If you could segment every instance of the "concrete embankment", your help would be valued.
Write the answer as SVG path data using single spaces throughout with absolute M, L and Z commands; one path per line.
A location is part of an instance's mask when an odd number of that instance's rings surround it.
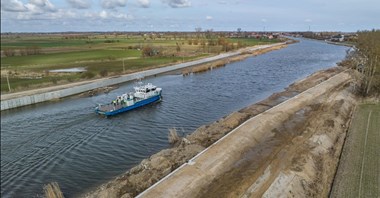
M 290 99 L 252 118 L 245 122 L 218 141 L 203 151 L 166 177 L 142 193 L 137 197 L 195 197 L 203 195 L 202 190 L 206 189 L 222 175 L 231 170 L 233 166 L 236 166 L 236 162 L 240 161 L 247 152 L 253 147 L 257 146 L 265 140 L 276 135 L 271 131 L 278 127 L 284 122 L 299 111 L 304 107 L 311 104 L 318 98 L 322 97 L 326 94 L 352 80 L 351 76 L 347 73 L 343 72 L 326 81 L 297 95 Z
M 329 69 L 320 71 L 302 80 L 295 82 L 283 91 L 272 95 L 266 99 L 242 109 L 218 120 L 213 123 L 199 127 L 197 130 L 183 138 L 180 142 L 171 148 L 163 150 L 144 160 L 139 164 L 113 180 L 97 188 L 95 191 L 87 193 L 84 197 L 134 197 L 166 176 L 169 179 L 183 168 L 176 169 L 181 166 L 187 169 L 197 169 L 201 163 L 197 163 L 201 155 L 205 155 L 208 151 L 203 151 L 208 147 L 212 144 L 216 145 L 229 140 L 222 140 L 218 143 L 214 144 L 217 141 L 227 134 L 232 130 L 236 131 L 239 126 L 250 118 L 255 119 L 258 124 L 253 127 L 263 130 L 267 127 L 267 132 L 260 131 L 257 135 L 252 131 L 245 132 L 236 144 L 227 143 L 232 148 L 223 148 L 224 150 L 218 150 L 215 154 L 220 159 L 211 158 L 216 160 L 209 161 L 211 175 L 201 176 L 210 170 L 206 167 L 199 167 L 200 172 L 195 170 L 194 174 L 206 180 L 196 184 L 195 181 L 188 187 L 195 191 L 199 190 L 200 194 L 194 194 L 194 196 L 207 194 L 204 189 L 197 189 L 192 187 L 205 187 L 205 189 L 213 189 L 212 185 L 208 186 L 212 179 L 224 174 L 222 172 L 232 167 L 220 165 L 215 168 L 213 163 L 217 163 L 224 160 L 232 160 L 235 164 L 231 169 L 245 171 L 239 165 L 247 163 L 254 166 L 256 168 L 271 162 L 271 158 L 267 159 L 261 157 L 269 153 L 268 149 L 274 149 L 273 143 L 277 143 L 285 139 L 283 144 L 287 145 L 291 136 L 284 134 L 274 135 L 281 140 L 274 139 L 264 143 L 257 144 L 261 135 L 273 136 L 272 128 L 281 125 L 281 121 L 291 116 L 296 109 L 302 107 L 312 101 L 318 101 L 316 96 L 319 95 L 324 96 L 333 85 L 329 84 L 336 79 L 338 85 L 340 80 L 346 82 L 348 77 L 344 74 L 341 74 L 342 79 L 338 76 L 328 81 L 328 87 L 324 86 L 318 86 L 317 95 L 312 92 L 310 88 L 314 87 L 322 82 L 343 71 L 343 67 L 336 67 Z M 216 190 L 221 193 L 214 197 L 221 197 L 222 194 L 227 195 L 235 189 L 241 189 L 239 182 L 244 180 L 240 175 L 246 175 L 239 172 L 240 177 L 232 174 L 231 178 L 219 178 L 211 182 L 217 186 L 226 186 L 225 191 Z M 246 158 L 235 160 L 244 154 L 237 152 L 253 148 L 263 153 L 258 156 L 254 155 L 252 162 Z M 293 101 L 297 103 L 304 101 L 300 104 L 295 104 L 288 113 L 287 102 L 283 102 L 295 96 L 298 96 L 288 101 Z M 166 192 L 162 189 L 161 195 L 169 198 L 171 194 Z M 152 192 L 152 190 L 166 182 L 162 182 L 146 192 Z M 250 170 L 246 172 L 261 174 L 260 171 L 254 170 Z M 223 181 L 230 182 L 228 185 L 224 184 L 219 185 L 218 181 Z M 174 186 L 181 186 L 182 180 L 178 180 L 178 185 L 174 183 Z M 263 119 L 263 114 L 268 120 L 257 121 L 258 118 Z M 171 176 L 167 176 L 171 171 L 175 171 Z M 304 92 L 305 98 L 298 94 Z M 186 178 L 183 182 L 192 182 Z M 289 129 L 291 135 L 295 130 Z M 290 126 L 294 125 L 293 121 L 290 121 Z M 273 112 L 272 107 L 279 111 Z M 311 104 L 312 108 L 318 106 Z M 302 110 L 294 114 L 298 115 Z M 300 120 L 302 124 L 306 120 Z M 336 128 L 341 125 L 335 124 Z M 193 158 L 196 154 L 199 157 Z M 199 154 L 202 150 L 204 154 Z M 318 115 L 313 117 L 319 118 Z M 232 135 L 228 135 L 225 139 Z M 251 140 L 252 144 L 248 144 Z
M 145 77 L 152 76 L 159 74 L 181 69 L 197 65 L 211 62 L 227 58 L 233 57 L 239 55 L 243 53 L 250 53 L 256 51 L 278 46 L 281 45 L 285 45 L 285 43 L 277 43 L 275 44 L 250 47 L 233 52 L 225 53 L 216 56 L 170 66 L 148 70 L 140 72 L 119 76 L 85 82 L 76 83 L 55 87 L 36 90 L 32 90 L 18 93 L 1 95 L 1 110 L 5 110 L 24 106 L 42 102 L 66 97 L 102 87 L 109 86 L 126 82 Z

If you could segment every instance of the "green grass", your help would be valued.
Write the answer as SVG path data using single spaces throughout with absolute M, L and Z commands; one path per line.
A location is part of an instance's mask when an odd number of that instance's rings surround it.
M 141 70 L 150 67 L 161 65 L 181 62 L 184 58 L 179 57 L 147 57 L 149 58 L 129 59 L 124 61 L 125 68 L 128 73 L 128 71 L 132 71 Z M 115 60 L 113 61 L 95 62 L 87 63 L 86 66 L 88 70 L 97 73 L 103 70 L 107 70 L 108 72 L 121 73 L 123 70 L 123 64 L 122 60 Z M 186 57 L 185 56 L 184 61 L 193 60 L 202 57 L 204 57 L 208 54 L 204 54 L 202 55 L 191 57 Z M 70 66 L 73 67 L 78 67 L 82 65 L 83 67 L 83 64 L 77 63 Z
M 57 82 L 63 81 L 64 82 L 72 82 L 80 80 L 82 78 L 82 74 L 77 74 L 68 74 L 61 76 L 47 76 L 43 75 L 42 78 L 33 79 L 17 78 L 9 78 L 10 83 L 12 91 L 17 91 L 35 88 L 37 88 L 41 85 L 46 84 L 53 85 Z M 202 54 L 197 56 L 181 58 L 182 57 L 159 57 L 145 58 L 133 59 L 125 60 L 124 63 L 126 72 L 131 72 L 166 64 L 178 63 L 183 61 L 188 61 L 196 59 L 207 56 L 209 54 Z M 87 62 L 86 64 L 82 63 L 75 63 L 66 65 L 54 66 L 36 67 L 32 70 L 29 66 L 30 71 L 34 71 L 63 68 L 70 68 L 75 67 L 86 66 L 87 70 L 93 74 L 98 75 L 102 70 L 106 70 L 110 73 L 115 74 L 123 74 L 123 64 L 122 60 L 107 61 L 102 62 Z M 1 93 L 9 92 L 9 90 L 6 79 L 5 77 L 1 77 Z
M 123 73 L 123 58 L 125 67 L 126 73 L 142 70 L 148 68 L 177 63 L 184 61 L 193 60 L 198 58 L 220 53 L 223 46 L 210 46 L 192 45 L 188 45 L 187 40 L 196 38 L 190 37 L 186 39 L 182 38 L 160 38 L 152 39 L 138 35 L 129 36 L 125 35 L 100 35 L 96 34 L 70 35 L 27 35 L 8 35 L 1 38 L 1 50 L 10 48 L 15 49 L 16 56 L 8 57 L 1 57 L 1 70 L 7 70 L 10 75 L 11 87 L 13 91 L 17 91 L 35 88 L 40 84 L 45 87 L 47 84 L 77 81 L 84 77 L 79 74 L 51 75 L 47 76 L 45 71 L 55 69 L 61 69 L 79 67 L 84 67 L 98 78 L 100 71 L 107 70 L 109 75 L 117 75 Z M 141 48 L 146 45 L 151 45 L 163 50 L 164 57 L 155 57 L 145 58 L 141 57 L 141 51 L 135 48 Z M 236 38 L 228 40 L 235 43 L 240 42 L 245 46 L 249 46 L 277 42 L 277 40 L 260 39 L 250 38 Z M 19 49 L 22 49 L 37 46 L 42 54 L 34 55 L 20 56 Z M 1 93 L 8 92 L 8 88 L 3 76 L 1 83 Z M 36 73 L 43 78 L 35 79 L 25 79 L 25 76 L 36 76 Z M 178 42 L 181 47 L 181 53 L 179 56 L 176 51 Z M 184 58 L 181 56 L 185 54 Z
M 369 121 L 368 130 L 368 135 L 366 147 L 363 146 L 364 151 L 365 155 L 363 157 L 364 162 L 363 165 L 362 180 L 362 184 L 360 192 L 361 192 L 361 197 L 379 197 L 380 195 L 379 193 L 380 183 L 379 179 L 380 175 L 380 166 L 379 162 L 380 154 L 380 105 L 374 106 L 376 105 L 363 105 L 363 111 L 365 116 L 369 112 L 371 112 L 371 117 Z M 360 128 L 364 130 L 364 127 Z M 366 125 L 366 123 L 363 124 Z
M 7 48 L 23 48 L 33 46 L 38 46 L 43 48 L 48 47 L 59 47 L 76 46 L 80 46 L 86 44 L 86 40 L 60 40 L 54 39 L 56 40 L 20 40 L 16 42 L 17 41 L 2 41 L 1 46 L 2 49 Z
M 62 37 L 56 37 L 54 38 L 2 38 L 1 45 L 2 50 L 6 48 L 21 49 L 26 47 L 37 46 L 42 48 L 61 47 L 69 47 L 92 46 L 107 46 L 124 45 L 124 47 L 130 46 L 150 44 L 157 45 L 174 45 L 178 42 L 187 42 L 183 40 L 163 40 L 159 39 L 151 40 L 149 39 L 145 40 L 140 37 L 138 38 L 127 38 L 119 37 L 101 38 L 79 39 L 66 39 Z M 111 43 L 106 43 L 106 41 L 114 41 Z
M 77 62 L 94 61 L 103 61 L 116 59 L 120 58 L 137 57 L 141 57 L 141 52 L 137 50 L 110 50 L 102 49 L 100 50 L 91 50 L 72 52 L 59 53 L 49 54 L 43 54 L 37 55 L 23 56 L 3 57 L 1 60 L 2 64 L 6 65 L 10 65 L 11 67 L 20 66 L 30 66 L 33 68 L 38 68 L 45 67 L 48 65 L 65 65 Z
M 135 37 L 131 38 L 121 37 L 108 36 L 107 38 L 101 37 L 89 37 L 89 39 L 65 39 L 64 36 L 60 37 L 55 36 L 51 38 L 37 37 L 15 38 L 2 38 L 1 45 L 2 50 L 6 48 L 21 49 L 26 47 L 37 46 L 42 48 L 61 47 L 70 47 L 93 46 L 114 46 L 121 45 L 125 47 L 130 46 L 150 44 L 155 45 L 160 45 L 164 46 L 173 45 L 175 46 L 177 42 L 181 44 L 183 43 L 187 44 L 187 40 L 195 38 L 190 38 L 186 40 L 182 39 L 173 40 L 159 39 L 150 40 L 149 38 L 145 40 L 141 37 Z M 239 41 L 247 45 L 253 45 L 274 43 L 279 41 L 276 39 L 267 39 L 245 38 L 231 38 L 230 41 L 236 43 Z M 109 41 L 114 41 L 111 43 L 104 43 L 108 40 Z
M 380 163 L 379 159 L 380 153 L 380 103 L 376 104 L 363 104 L 358 106 L 353 118 L 343 151 L 341 160 L 339 163 L 338 173 L 336 177 L 331 195 L 331 197 L 350 197 L 354 198 L 361 197 L 365 198 L 369 197 L 373 197 L 375 198 L 380 196 L 380 177 Z
M 232 42 L 236 43 L 240 41 L 241 42 L 245 44 L 250 46 L 255 45 L 269 44 L 279 42 L 279 40 L 275 39 L 266 39 L 262 38 L 264 39 L 248 38 L 230 38 L 232 39 L 228 39 Z
M 18 78 L 9 78 L 9 81 L 11 88 L 12 91 L 25 90 L 25 89 L 43 87 L 44 84 L 54 85 L 60 81 L 71 82 L 77 81 L 80 77 L 80 74 L 71 74 L 73 75 L 59 76 L 50 76 L 39 78 L 34 79 Z M 2 77 L 1 80 L 1 92 L 8 92 L 9 90 L 7 82 L 7 79 Z

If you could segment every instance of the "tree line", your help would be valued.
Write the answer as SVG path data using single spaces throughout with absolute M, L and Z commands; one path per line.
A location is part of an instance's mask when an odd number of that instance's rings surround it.
M 3 52 L 4 56 L 8 57 L 15 56 L 17 53 L 22 56 L 30 55 L 34 55 L 41 54 L 41 48 L 37 46 L 29 46 L 31 47 L 27 47 L 20 49 L 7 48 L 3 50 Z
M 361 95 L 366 96 L 374 94 L 377 95 L 380 93 L 380 30 L 373 30 L 369 31 L 362 31 L 358 32 L 358 36 L 357 41 L 355 46 L 355 50 L 348 53 L 347 64 L 361 73 L 360 77 L 359 92 Z

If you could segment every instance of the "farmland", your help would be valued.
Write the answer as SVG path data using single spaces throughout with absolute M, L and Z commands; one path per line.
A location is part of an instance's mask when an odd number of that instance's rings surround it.
M 331 193 L 331 197 L 350 197 L 354 198 L 367 197 L 380 197 L 380 180 L 379 182 L 380 174 L 380 163 L 379 159 L 380 153 L 380 103 L 376 104 L 363 104 L 358 106 L 353 116 L 353 118 L 343 150 L 341 159 Z
M 190 33 L 184 34 L 174 33 L 170 34 L 140 33 L 65 33 L 57 34 L 2 34 L 1 45 L 1 93 L 15 92 L 24 90 L 61 84 L 89 79 L 135 72 L 150 68 L 154 68 L 214 55 L 219 53 L 236 49 L 243 47 L 278 42 L 278 39 L 236 38 L 227 38 L 222 35 L 207 35 L 199 33 Z M 77 68 L 82 67 L 88 71 L 80 74 L 76 73 L 52 73 L 48 70 L 59 69 Z M 11 91 L 8 86 L 7 77 L 10 83 Z

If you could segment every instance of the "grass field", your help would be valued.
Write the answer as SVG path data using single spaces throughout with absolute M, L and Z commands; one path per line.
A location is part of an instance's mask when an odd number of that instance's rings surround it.
M 99 49 L 94 50 L 85 50 L 77 52 L 51 53 L 53 54 L 42 54 L 26 56 L 22 56 L 4 57 L 2 60 L 2 64 L 7 64 L 13 66 L 29 66 L 29 68 L 40 67 L 45 67 L 51 65 L 67 65 L 72 64 L 77 62 L 96 61 L 101 61 L 110 60 L 127 57 L 136 57 L 140 58 L 141 52 L 137 50 L 132 50 L 128 49 L 124 50 L 117 50 Z
M 167 35 L 153 38 L 151 35 L 145 34 L 138 35 L 116 34 L 101 34 L 93 33 L 85 34 L 78 33 L 76 34 L 48 34 L 2 35 L 1 42 L 2 57 L 1 58 L 1 93 L 5 93 L 9 92 L 6 76 L 8 76 L 11 87 L 11 92 L 14 92 L 59 84 L 63 84 L 86 79 L 123 74 L 160 66 L 172 64 L 184 61 L 188 61 L 221 53 L 223 47 L 220 45 L 208 45 L 206 39 L 197 37 L 194 35 L 180 37 L 176 35 Z M 279 42 L 277 39 L 236 38 L 227 39 L 235 48 L 239 46 L 249 46 Z M 84 75 L 78 74 L 61 74 L 49 73 L 48 71 L 54 69 L 61 69 L 74 68 L 77 67 L 85 67 L 88 73 Z M 142 57 L 142 50 L 146 46 L 151 46 L 160 52 L 160 56 Z M 199 39 L 198 44 L 192 44 L 187 41 Z M 28 50 L 34 49 L 38 52 L 33 55 Z M 10 50 L 15 54 L 9 55 Z M 199 42 L 203 39 L 203 43 Z
M 253 45 L 259 45 L 263 44 L 274 43 L 278 41 L 275 39 L 264 39 L 266 38 L 260 39 L 244 38 L 231 38 L 233 39 L 229 39 L 233 42 L 235 42 L 235 43 L 240 41 L 240 42 L 250 46 Z
M 359 105 L 354 113 L 354 115 L 343 150 L 342 156 L 339 165 L 337 175 L 334 182 L 330 197 L 353 198 L 376 198 L 380 197 L 380 117 L 380 103 L 375 104 L 363 104 Z

